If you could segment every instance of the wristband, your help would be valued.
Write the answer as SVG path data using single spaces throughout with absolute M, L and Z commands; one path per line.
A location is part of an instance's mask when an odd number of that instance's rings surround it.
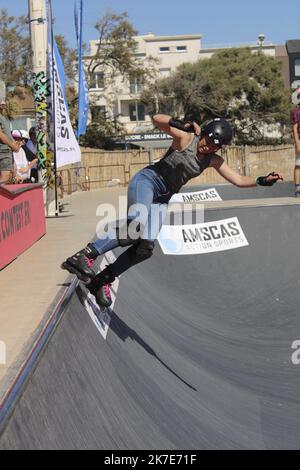
M 273 180 L 275 181 L 267 181 L 267 177 L 265 176 L 260 176 L 256 178 L 256 185 L 265 186 L 271 186 L 277 181 Z
M 189 121 L 185 122 L 179 119 L 175 118 L 172 117 L 169 121 L 169 126 L 172 127 L 176 128 L 185 132 L 192 133 L 194 133 L 195 132 L 193 124 L 190 122 Z

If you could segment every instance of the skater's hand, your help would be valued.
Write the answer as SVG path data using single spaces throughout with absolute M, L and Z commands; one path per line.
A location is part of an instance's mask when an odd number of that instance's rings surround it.
M 192 124 L 194 128 L 194 134 L 198 136 L 199 136 L 201 132 L 201 128 L 196 122 L 192 122 Z
M 278 173 L 273 172 L 269 174 L 268 174 L 266 178 L 267 182 L 273 185 L 275 183 L 279 180 L 283 181 L 283 177 L 282 175 Z
M 266 176 L 261 176 L 257 178 L 256 179 L 256 183 L 257 185 L 266 186 L 271 186 L 279 180 L 283 180 L 283 176 L 282 175 L 278 173 L 273 172 L 271 173 L 270 173 Z
M 189 121 L 185 123 L 184 126 L 187 132 L 193 133 L 198 136 L 201 132 L 201 127 L 194 121 Z

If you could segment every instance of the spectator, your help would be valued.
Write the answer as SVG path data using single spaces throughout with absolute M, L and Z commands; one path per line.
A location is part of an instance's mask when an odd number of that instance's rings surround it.
M 26 154 L 23 147 L 24 147 L 29 138 L 28 132 L 24 130 L 12 130 L 12 136 L 16 141 L 20 143 L 20 147 L 19 151 L 13 153 L 14 164 L 15 166 L 16 179 L 18 183 L 26 183 L 31 182 L 30 177 L 31 168 L 37 163 L 37 157 L 30 162 L 29 163 L 26 157 Z
M 64 188 L 63 181 L 61 173 L 57 175 L 56 178 L 57 189 L 61 190 L 60 191 L 60 196 L 62 200 L 64 196 Z
M 31 127 L 29 131 L 29 139 L 24 147 L 23 147 L 26 154 L 26 159 L 30 162 L 38 158 L 37 155 L 37 142 L 36 127 Z M 38 163 L 36 163 L 31 169 L 30 178 L 32 182 L 38 182 Z
M 16 152 L 20 149 L 21 143 L 14 141 L 11 137 L 10 129 L 10 125 L 8 120 L 3 114 L 6 104 L 5 87 L 4 83 L 0 80 L 0 184 L 6 184 L 12 182 L 13 176 L 13 158 L 12 151 L 16 151 Z
M 291 121 L 295 146 L 295 167 L 294 171 L 295 189 L 295 197 L 300 197 L 300 87 L 292 94 L 292 100 L 295 107 L 291 111 Z

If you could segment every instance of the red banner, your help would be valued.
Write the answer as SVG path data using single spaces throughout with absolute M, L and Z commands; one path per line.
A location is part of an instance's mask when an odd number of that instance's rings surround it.
M 12 185 L 0 186 L 0 270 L 7 265 L 41 238 L 46 232 L 45 216 L 42 185 L 36 184 L 24 184 L 20 185 Z

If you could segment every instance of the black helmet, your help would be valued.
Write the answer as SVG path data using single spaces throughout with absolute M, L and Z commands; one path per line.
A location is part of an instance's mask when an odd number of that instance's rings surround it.
M 224 119 L 220 118 L 216 118 L 205 123 L 201 128 L 201 137 L 208 136 L 211 141 L 215 144 L 221 146 L 230 144 L 233 137 L 233 129 L 229 122 Z

